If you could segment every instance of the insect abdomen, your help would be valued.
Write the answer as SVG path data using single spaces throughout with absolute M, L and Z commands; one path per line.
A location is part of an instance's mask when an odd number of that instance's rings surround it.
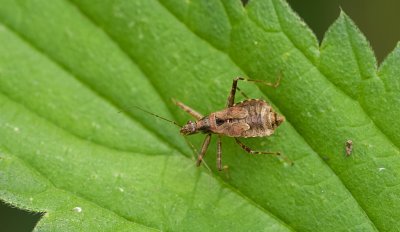
M 251 99 L 235 104 L 235 106 L 242 107 L 248 111 L 248 116 L 243 119 L 249 126 L 250 128 L 242 133 L 241 137 L 260 137 L 269 136 L 273 134 L 275 130 L 283 120 L 282 116 L 277 115 L 277 113 L 273 111 L 272 107 L 262 100 L 255 99 Z

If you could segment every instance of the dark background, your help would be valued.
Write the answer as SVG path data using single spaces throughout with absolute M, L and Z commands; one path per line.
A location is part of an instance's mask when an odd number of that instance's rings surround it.
M 400 21 L 400 1 L 396 0 L 381 0 L 381 1 L 367 0 L 287 0 L 291 6 L 310 27 L 321 41 L 327 29 L 339 15 L 340 7 L 355 22 L 370 43 L 377 57 L 380 63 L 396 45 L 400 38 L 400 29 L 398 25 Z M 40 215 L 22 211 L 8 206 L 0 202 L 0 231 L 10 231 L 14 232 L 23 231 L 31 231 L 35 224 L 40 219 Z
M 387 56 L 389 52 L 393 50 L 400 38 L 400 29 L 398 25 L 400 21 L 400 1 L 396 0 L 383 0 L 379 1 L 369 0 L 325 0 L 321 1 L 315 0 L 287 0 L 291 6 L 310 27 L 321 41 L 327 29 L 335 20 L 338 16 L 341 8 L 355 23 L 370 43 L 374 51 L 379 63 Z

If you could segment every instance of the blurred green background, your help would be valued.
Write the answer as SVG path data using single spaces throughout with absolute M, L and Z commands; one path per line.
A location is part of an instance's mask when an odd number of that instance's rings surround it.
M 321 42 L 325 32 L 328 28 L 338 16 L 341 8 L 350 16 L 370 42 L 379 62 L 381 62 L 386 56 L 396 45 L 400 38 L 400 28 L 396 26 L 400 19 L 400 1 L 396 0 L 383 0 L 379 1 L 369 0 L 300 0 L 287 0 L 291 6 L 304 20 L 314 32 Z M 0 202 L 0 231 L 10 231 L 14 232 L 23 231 L 31 231 L 35 224 L 40 219 L 40 215 L 22 211 L 8 206 Z

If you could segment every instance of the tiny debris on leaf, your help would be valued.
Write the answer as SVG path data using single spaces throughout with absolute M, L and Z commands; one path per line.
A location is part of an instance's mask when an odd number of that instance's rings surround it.
M 346 154 L 346 156 L 350 156 L 352 152 L 353 146 L 353 141 L 351 140 L 347 140 L 345 144 Z

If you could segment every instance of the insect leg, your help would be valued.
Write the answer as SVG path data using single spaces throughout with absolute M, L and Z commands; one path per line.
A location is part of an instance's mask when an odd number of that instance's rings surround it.
M 284 161 L 291 165 L 293 165 L 293 162 L 286 157 L 281 155 L 280 152 L 274 152 L 256 151 L 252 150 L 251 148 L 242 143 L 239 139 L 235 138 L 236 143 L 244 150 L 248 153 L 251 154 L 270 154 L 275 156 L 280 159 L 281 158 L 283 158 Z
M 203 116 L 203 115 L 194 110 L 188 106 L 187 106 L 181 102 L 173 100 L 175 104 L 189 114 L 196 119 L 199 120 L 204 117 Z
M 233 79 L 231 90 L 227 100 L 227 107 L 229 107 L 233 106 L 237 87 L 237 83 L 240 78 L 240 77 Z
M 219 171 L 222 171 L 222 157 L 221 159 L 222 153 L 222 146 L 221 137 L 219 134 L 217 142 L 217 167 Z
M 207 136 L 206 136 L 201 148 L 200 154 L 198 156 L 197 163 L 196 161 L 196 166 L 200 166 L 200 165 L 207 150 L 211 139 L 211 134 L 207 134 Z
M 240 146 L 241 146 L 242 149 L 251 154 L 270 154 L 280 156 L 280 153 L 278 152 L 267 152 L 261 151 L 263 152 L 257 151 L 252 150 L 250 147 L 249 147 L 242 143 L 239 139 L 235 138 L 236 143 Z
M 230 93 L 227 100 L 227 107 L 230 107 L 234 105 L 234 100 L 237 88 L 240 92 L 240 90 L 237 86 L 237 82 L 240 80 L 252 82 L 256 82 L 261 83 L 268 86 L 275 87 L 275 88 L 279 86 L 281 77 L 281 75 L 279 75 L 278 80 L 274 83 L 270 83 L 263 80 L 251 79 L 249 79 L 241 77 L 236 77 L 238 78 L 233 79 L 232 86 Z M 241 92 L 244 97 L 249 98 L 242 92 Z
M 243 78 L 241 77 L 237 78 L 237 79 L 250 82 L 254 82 L 261 83 L 267 86 L 273 87 L 275 88 L 279 86 L 281 78 L 281 75 L 279 75 L 278 78 L 275 83 L 271 83 L 264 80 L 252 79 Z
M 186 136 L 184 136 L 186 143 L 190 146 L 193 153 L 195 157 L 198 155 L 198 151 L 197 150 L 194 146 L 188 139 Z M 202 162 L 206 168 L 210 173 L 212 176 L 212 172 L 211 170 L 205 161 L 203 160 Z

